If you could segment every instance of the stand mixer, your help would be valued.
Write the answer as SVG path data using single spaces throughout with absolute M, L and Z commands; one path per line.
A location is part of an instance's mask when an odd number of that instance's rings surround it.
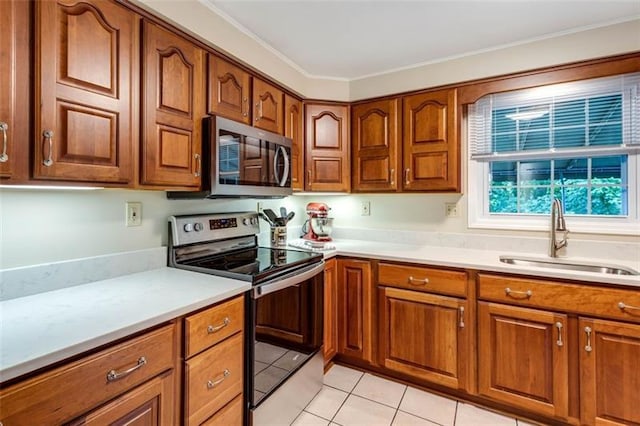
M 306 209 L 306 213 L 309 217 L 304 226 L 303 227 L 303 232 L 305 232 L 303 239 L 311 241 L 322 242 L 327 242 L 332 240 L 330 236 L 332 231 L 333 219 L 328 217 L 330 209 L 326 203 L 312 202 L 307 204 Z

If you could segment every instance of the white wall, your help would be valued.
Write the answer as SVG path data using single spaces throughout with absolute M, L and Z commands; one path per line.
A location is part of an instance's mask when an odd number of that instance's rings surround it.
M 169 201 L 161 191 L 102 190 L 87 192 L 57 192 L 4 189 L 0 191 L 0 269 L 160 246 L 166 244 L 166 217 L 173 214 L 227 211 L 256 210 L 256 200 L 232 201 Z M 340 81 L 318 81 L 305 75 L 258 43 L 219 18 L 197 1 L 138 0 L 141 4 L 155 10 L 235 56 L 309 98 L 345 100 L 357 99 L 526 69 L 625 52 L 640 49 L 640 20 L 491 52 L 348 83 Z M 264 200 L 265 207 L 287 206 L 295 209 L 297 216 L 292 225 L 301 225 L 306 203 L 310 201 L 326 201 L 331 205 L 337 226 L 459 232 L 469 232 L 466 226 L 466 197 L 454 194 L 418 194 L 406 195 L 293 196 L 283 200 Z M 125 228 L 124 223 L 124 201 L 141 201 L 143 205 L 143 225 L 137 228 Z M 444 215 L 444 202 L 459 202 L 461 217 L 447 220 Z M 360 217 L 360 203 L 363 199 L 371 201 L 371 216 Z M 586 238 L 634 241 L 628 237 L 606 236 L 582 236 Z

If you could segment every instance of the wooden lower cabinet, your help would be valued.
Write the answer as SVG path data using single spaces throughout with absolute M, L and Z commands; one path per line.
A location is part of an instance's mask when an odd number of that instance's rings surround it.
M 581 424 L 588 425 L 640 425 L 640 373 L 638 369 L 640 361 L 640 325 L 594 319 L 582 318 L 579 321 L 579 347 L 581 380 L 580 378 Z
M 243 417 L 243 399 L 242 395 L 239 395 L 216 413 L 216 414 L 201 424 L 201 426 L 223 426 L 242 425 Z
M 175 404 L 174 399 L 174 377 L 173 372 L 169 371 L 130 391 L 97 410 L 70 423 L 70 426 L 78 426 L 82 425 L 91 426 L 111 425 L 124 426 L 135 426 L 139 425 L 152 426 L 171 425 L 173 421 Z
M 379 346 L 380 364 L 384 367 L 403 374 L 452 388 L 464 389 L 467 385 L 469 364 L 473 359 L 470 353 L 469 334 L 470 323 L 466 320 L 467 304 L 465 300 L 437 295 L 380 286 L 379 291 Z
M 323 348 L 325 366 L 336 355 L 338 348 L 338 313 L 337 304 L 338 300 L 337 291 L 337 259 L 330 259 L 325 262 L 324 281 L 324 307 Z
M 568 415 L 569 371 L 569 357 L 567 333 L 567 316 L 559 313 L 484 302 L 478 302 L 478 390 L 481 395 L 508 405 L 521 408 L 550 417 L 565 419 Z
M 371 268 L 370 262 L 362 260 L 340 259 L 338 263 L 338 353 L 345 356 L 358 359 L 367 362 L 373 362 L 373 288 Z

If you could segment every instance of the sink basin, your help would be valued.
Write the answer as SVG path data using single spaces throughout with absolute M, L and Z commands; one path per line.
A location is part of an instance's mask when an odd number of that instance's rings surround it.
M 586 272 L 591 272 L 618 275 L 640 275 L 640 272 L 634 270 L 630 268 L 614 265 L 578 262 L 565 259 L 539 258 L 531 257 L 504 256 L 499 257 L 501 262 L 509 264 L 527 266 L 548 268 Z

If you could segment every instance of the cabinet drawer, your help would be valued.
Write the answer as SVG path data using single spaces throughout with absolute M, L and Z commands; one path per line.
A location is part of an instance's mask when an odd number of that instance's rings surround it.
M 213 416 L 201 424 L 200 426 L 241 426 L 243 423 L 243 407 L 242 402 L 243 400 L 242 395 L 239 395 Z
M 640 291 L 629 289 L 606 288 L 590 285 L 573 284 L 525 278 L 518 278 L 485 274 L 478 274 L 478 280 L 479 286 L 478 295 L 480 299 L 527 306 L 615 319 L 620 319 L 633 322 L 640 322 Z
M 390 286 L 409 289 L 417 291 L 430 292 L 456 296 L 466 297 L 467 293 L 466 289 L 467 277 L 465 272 L 422 267 L 380 263 L 378 273 L 378 281 L 379 285 Z
M 35 424 L 57 424 L 68 421 L 94 407 L 173 367 L 176 355 L 175 325 L 168 325 L 85 358 L 2 390 L 0 397 L 0 421 L 5 426 Z M 120 378 L 108 379 L 111 372 L 120 374 Z
M 217 411 L 242 392 L 243 380 L 243 334 L 239 333 L 187 361 L 185 371 L 185 394 L 187 425 L 198 425 Z
M 243 297 L 238 297 L 227 302 L 222 303 L 199 313 L 190 316 L 185 319 L 185 341 L 186 359 L 234 334 L 243 329 L 244 315 L 244 302 Z

